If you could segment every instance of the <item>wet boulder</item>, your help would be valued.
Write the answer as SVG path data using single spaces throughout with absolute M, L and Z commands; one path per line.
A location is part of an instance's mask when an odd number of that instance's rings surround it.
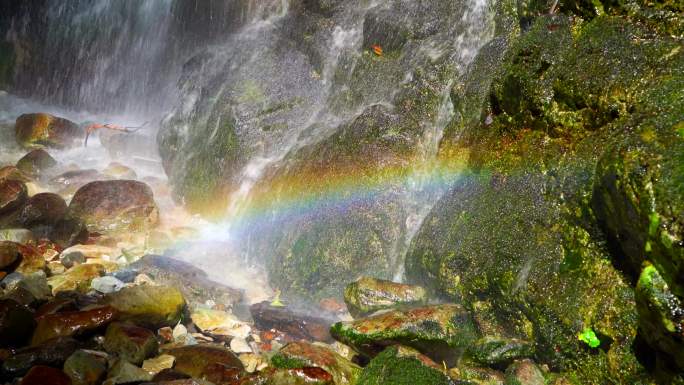
M 120 323 L 111 323 L 107 329 L 105 336 L 104 348 L 109 353 L 117 356 L 121 359 L 136 365 L 141 365 L 145 359 L 151 357 L 157 353 L 159 345 L 153 332 L 147 329 L 128 324 Z
M 20 208 L 25 203 L 28 198 L 28 190 L 25 184 L 20 181 L 12 179 L 0 179 L 0 217 L 7 215 Z
M 46 151 L 42 149 L 34 149 L 17 161 L 16 167 L 22 172 L 28 175 L 36 177 L 42 175 L 50 169 L 57 165 L 57 161 Z
M 97 355 L 90 351 L 82 350 L 77 350 L 65 361 L 63 368 L 64 373 L 71 379 L 73 385 L 96 385 L 100 384 L 104 378 L 107 371 L 107 363 L 105 358 L 101 355 Z
M 393 346 L 388 348 L 373 359 L 361 374 L 356 384 L 361 385 L 400 385 L 404 384 L 423 385 L 453 385 L 452 380 L 444 373 L 444 369 L 429 358 L 421 354 L 413 349 L 402 346 Z
M 189 263 L 163 256 L 147 255 L 128 266 L 139 274 L 145 274 L 154 279 L 158 284 L 176 287 L 181 292 L 191 308 L 206 304 L 207 300 L 228 308 L 242 301 L 243 294 L 241 290 L 235 289 L 209 279 L 207 273 Z
M 268 330 L 273 329 L 281 331 L 294 338 L 315 341 L 328 341 L 331 339 L 329 331 L 330 326 L 333 321 L 309 315 L 311 313 L 297 311 L 288 307 L 284 307 L 272 306 L 270 302 L 265 301 L 250 306 L 250 312 L 257 328 L 261 330 Z
M 29 371 L 34 365 L 45 365 L 55 367 L 61 367 L 64 363 L 79 347 L 79 343 L 75 340 L 71 338 L 58 338 L 46 342 L 38 346 L 19 349 L 11 356 L 2 362 L 2 374 L 7 377 L 18 377 L 23 375 Z
M 21 115 L 17 118 L 15 126 L 15 133 L 18 143 L 26 147 L 41 146 L 49 147 L 64 148 L 80 144 L 80 142 L 84 137 L 84 133 L 78 125 L 66 119 L 43 113 L 33 113 Z
M 32 345 L 37 346 L 51 339 L 59 337 L 68 337 L 82 335 L 103 328 L 117 317 L 117 311 L 111 307 L 103 307 L 90 310 L 62 312 L 44 315 L 37 318 L 37 325 L 32 338 Z
M 180 319 L 185 303 L 182 293 L 174 287 L 145 285 L 136 286 L 125 288 L 117 292 L 109 294 L 105 296 L 105 302 L 119 311 L 121 320 L 130 321 L 138 325 L 154 328 L 165 326 L 175 326 Z
M 515 360 L 533 357 L 534 353 L 534 345 L 528 341 L 512 338 L 484 337 L 476 342 L 467 349 L 468 357 L 473 361 L 479 364 L 491 367 L 504 367 L 511 363 Z
M 144 231 L 150 229 L 158 223 L 159 217 L 158 209 L 154 200 L 152 190 L 144 183 L 130 180 L 117 180 L 113 181 L 97 181 L 86 184 L 77 191 L 70 203 L 67 216 L 74 219 L 78 219 L 85 223 L 90 232 L 109 233 L 120 231 Z
M 52 228 L 48 235 L 49 239 L 63 248 L 67 248 L 74 245 L 86 242 L 89 235 L 87 228 L 81 221 L 74 219 L 66 219 L 58 221 Z
M 332 376 L 324 370 L 316 367 L 307 367 L 305 368 L 279 369 L 273 368 L 269 368 L 252 375 L 242 377 L 239 383 L 242 385 L 256 385 L 260 384 L 287 385 L 337 385 Z
M 332 376 L 336 385 L 347 385 L 356 384 L 361 368 L 340 355 L 330 348 L 322 345 L 302 341 L 300 342 L 291 342 L 284 347 L 275 355 L 271 359 L 271 363 L 275 368 L 292 369 L 300 369 L 310 367 L 316 367 L 324 370 Z
M 174 369 L 179 372 L 195 378 L 201 378 L 213 370 L 215 370 L 217 365 L 226 368 L 243 369 L 243 365 L 239 358 L 231 351 L 221 346 L 213 345 L 193 345 L 168 350 L 164 353 L 176 357 L 176 364 Z
M 0 302 L 0 347 L 12 347 L 21 346 L 28 342 L 35 326 L 35 322 L 33 318 L 33 312 L 28 308 L 10 299 L 2 299 Z
M 46 384 L 57 385 L 72 385 L 71 379 L 63 372 L 61 370 L 47 366 L 40 365 L 32 368 L 29 371 L 22 379 L 19 384 L 22 385 L 42 385 Z
M 63 219 L 67 211 L 67 204 L 61 196 L 51 193 L 40 193 L 31 197 L 21 209 L 16 220 L 18 225 L 27 228 L 32 228 L 40 226 L 53 226 Z
M 419 286 L 408 285 L 364 276 L 347 286 L 344 293 L 344 299 L 348 309 L 352 316 L 357 317 L 365 316 L 379 310 L 393 308 L 401 306 L 406 306 L 426 304 L 427 300 L 427 294 L 426 290 Z
M 444 304 L 404 310 L 394 310 L 347 322 L 340 322 L 333 325 L 331 329 L 331 333 L 335 339 L 352 347 L 359 352 L 370 356 L 374 356 L 383 350 L 386 345 L 401 344 L 412 347 L 438 361 L 453 362 L 460 357 L 464 349 L 472 344 L 478 337 L 478 333 L 469 313 L 462 306 L 453 304 Z
M 22 182 L 27 182 L 31 181 L 31 177 L 14 166 L 5 166 L 0 168 L 0 179 L 16 180 Z

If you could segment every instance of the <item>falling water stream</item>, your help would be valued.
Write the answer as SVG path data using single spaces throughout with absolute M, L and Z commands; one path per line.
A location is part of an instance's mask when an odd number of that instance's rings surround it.
M 234 239 L 233 228 L 243 212 L 250 207 L 253 188 L 270 168 L 287 167 L 285 160 L 304 147 L 321 142 L 335 133 L 338 127 L 352 121 L 370 107 L 378 105 L 393 109 L 395 97 L 404 85 L 412 80 L 414 67 L 438 60 L 449 60 L 455 72 L 462 73 L 480 48 L 492 35 L 491 4 L 486 0 L 467 0 L 460 25 L 426 39 L 402 58 L 407 69 L 399 83 L 382 85 L 368 92 L 357 104 L 339 108 L 339 96 L 349 88 L 348 82 L 363 54 L 364 20 L 369 11 L 388 7 L 390 2 L 374 1 L 350 1 L 330 20 L 336 25 L 313 37 L 324 52 L 318 65 L 311 65 L 303 55 L 283 54 L 279 36 L 286 33 L 292 8 L 287 0 L 267 1 L 231 1 L 204 26 L 196 26 L 180 12 L 187 0 L 138 0 L 51 1 L 45 16 L 47 35 L 38 64 L 19 74 L 17 92 L 23 99 L 4 93 L 0 95 L 0 119 L 6 126 L 21 113 L 43 111 L 61 115 L 78 122 L 100 121 L 134 125 L 151 122 L 141 134 L 151 140 L 156 136 L 160 122 L 183 121 L 179 133 L 189 134 L 192 120 L 208 120 L 215 105 L 231 100 L 238 133 L 251 144 L 251 155 L 237 174 L 237 187 L 230 196 L 225 221 L 210 223 L 185 213 L 166 196 L 160 206 L 177 217 L 166 216 L 168 223 L 201 227 L 202 238 L 199 243 L 219 245 L 215 247 L 197 247 L 198 242 L 175 245 L 175 254 L 205 268 L 215 278 L 239 287 L 260 286 L 252 292 L 255 301 L 270 294 L 261 271 L 253 266 L 249 245 L 238 251 L 234 243 L 248 243 L 250 239 Z M 444 190 L 429 183 L 442 133 L 454 115 L 451 97 L 454 80 L 442 84 L 440 106 L 431 120 L 423 122 L 417 161 L 403 191 L 406 227 L 405 234 L 393 248 L 394 278 L 402 279 L 404 254 L 422 222 Z M 56 157 L 65 164 L 74 163 L 83 168 L 104 168 L 112 159 L 136 169 L 139 175 L 165 179 L 156 149 L 149 148 L 148 153 L 114 159 L 107 155 L 96 139 L 89 147 L 57 153 Z M 286 100 L 299 100 L 295 113 L 282 115 L 287 129 L 260 135 L 263 120 L 257 117 L 268 107 L 261 102 L 270 95 Z M 18 42 L 31 32 L 30 19 L 14 23 L 7 36 Z M 201 65 L 188 73 L 186 67 L 199 56 Z M 212 31 L 210 35 L 198 38 L 197 28 Z M 8 160 L 10 152 L 4 150 L 0 162 Z M 220 129 L 220 118 L 208 140 Z M 196 8 L 216 3 L 194 3 Z

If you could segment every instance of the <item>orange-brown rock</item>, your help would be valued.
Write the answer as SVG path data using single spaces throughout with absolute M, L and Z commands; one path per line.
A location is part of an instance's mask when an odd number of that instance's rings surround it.
M 108 306 L 89 310 L 48 314 L 37 318 L 37 326 L 32 339 L 32 345 L 38 345 L 48 340 L 58 337 L 62 337 L 73 336 L 96 330 L 105 326 L 115 319 L 117 312 L 114 308 Z
M 78 125 L 66 119 L 43 113 L 34 113 L 30 114 L 25 114 L 18 117 L 15 124 L 15 133 L 18 143 L 26 147 L 43 146 L 62 148 L 69 147 L 78 144 L 84 138 L 84 134 Z
M 112 180 L 110 181 L 97 181 L 86 184 L 77 191 L 70 204 L 68 211 L 68 218 L 79 219 L 84 222 L 90 232 L 106 234 L 114 232 L 129 231 L 145 231 L 156 225 L 159 219 L 158 209 L 153 197 L 152 191 L 145 183 L 129 180 Z

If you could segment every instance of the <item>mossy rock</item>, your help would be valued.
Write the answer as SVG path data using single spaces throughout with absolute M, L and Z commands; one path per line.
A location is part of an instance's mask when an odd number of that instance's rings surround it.
M 344 293 L 344 299 L 350 314 L 354 317 L 359 317 L 368 315 L 379 310 L 418 305 L 425 305 L 427 302 L 427 293 L 425 289 L 419 286 L 404 284 L 363 276 L 346 287 Z
M 381 352 L 386 346 L 394 344 L 402 344 L 416 349 L 422 353 L 438 361 L 455 362 L 467 347 L 471 345 L 478 337 L 477 332 L 468 312 L 459 305 L 451 304 L 441 304 L 405 310 L 394 310 L 349 322 L 338 322 L 331 327 L 331 335 L 341 342 L 350 346 L 359 352 L 372 357 Z
M 680 368 L 684 368 L 684 341 L 681 336 L 684 329 L 684 305 L 681 299 L 673 294 L 668 285 L 654 265 L 648 264 L 643 270 L 637 283 L 636 295 L 639 313 L 641 318 L 640 327 L 646 340 L 655 348 L 667 354 L 666 359 L 671 361 Z
M 282 369 L 300 369 L 310 367 L 315 367 L 323 369 L 332 376 L 336 385 L 352 385 L 356 384 L 361 368 L 356 365 L 329 348 L 321 345 L 301 341 L 289 343 L 271 358 L 271 363 L 274 367 Z
M 174 287 L 145 285 L 133 286 L 105 296 L 105 301 L 111 306 L 119 311 L 121 320 L 130 321 L 143 326 L 152 327 L 175 326 L 180 319 L 183 310 L 185 306 L 185 301 L 180 291 Z
M 373 359 L 360 375 L 357 385 L 452 385 L 455 383 L 444 373 L 442 368 L 427 357 L 412 349 L 401 346 L 394 346 L 388 348 Z
M 510 42 L 504 55 L 483 49 L 466 76 L 464 88 L 452 94 L 462 98 L 457 105 L 462 116 L 446 134 L 440 151 L 446 163 L 459 148 L 466 148 L 470 155 L 468 165 L 475 172 L 468 174 L 445 195 L 425 221 L 407 257 L 408 278 L 465 303 L 471 309 L 484 298 L 491 303 L 500 324 L 509 324 L 514 335 L 534 339 L 537 345 L 536 358 L 555 369 L 572 371 L 581 381 L 597 383 L 649 381 L 650 377 L 632 349 L 639 325 L 633 286 L 634 274 L 625 270 L 612 242 L 605 237 L 604 227 L 595 214 L 604 219 L 593 200 L 598 198 L 595 185 L 603 186 L 600 159 L 617 157 L 617 165 L 626 153 L 638 154 L 650 145 L 639 144 L 641 137 L 652 138 L 653 143 L 672 143 L 673 153 L 679 150 L 672 134 L 681 115 L 681 91 L 682 55 L 679 41 L 627 18 L 603 15 L 580 21 L 559 14 L 535 17 L 528 31 Z M 578 339 L 578 333 L 588 327 L 595 331 L 601 344 L 594 349 Z M 675 161 L 660 163 L 664 173 L 675 175 L 680 166 Z M 635 240 L 645 247 L 644 226 Z M 649 222 L 642 219 L 621 226 L 641 226 Z M 611 222 L 628 222 L 628 218 L 611 217 Z M 672 190 L 674 184 L 665 181 L 662 188 Z M 490 89 L 488 93 L 478 91 L 480 86 Z

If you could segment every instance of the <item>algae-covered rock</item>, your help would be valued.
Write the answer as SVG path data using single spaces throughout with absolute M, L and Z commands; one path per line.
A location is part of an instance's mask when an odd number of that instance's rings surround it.
M 625 253 L 615 249 L 616 244 L 597 216 L 627 227 L 640 227 L 640 233 L 621 238 L 640 242 L 644 221 L 601 213 L 595 200 L 604 201 L 603 165 L 616 164 L 602 159 L 620 159 L 624 154 L 629 163 L 648 146 L 639 141 L 670 143 L 674 154 L 678 145 L 672 134 L 681 115 L 681 72 L 684 62 L 677 42 L 627 18 L 602 15 L 584 23 L 560 14 L 537 16 L 524 34 L 510 40 L 504 53 L 484 49 L 465 78 L 464 92 L 454 92 L 462 119 L 456 119 L 445 133 L 440 154 L 446 163 L 453 163 L 451 156 L 465 150 L 469 153 L 468 166 L 472 171 L 449 189 L 425 220 L 407 255 L 407 278 L 461 301 L 476 314 L 476 304 L 484 299 L 491 304 L 493 316 L 510 336 L 535 341 L 537 359 L 555 368 L 571 370 L 585 383 L 648 381 L 649 375 L 632 348 L 640 324 L 632 284 L 635 274 L 625 269 Z M 588 327 L 598 336 L 598 347 L 592 348 L 577 336 Z M 644 175 L 646 181 L 658 167 L 644 165 L 640 170 L 634 161 L 634 176 Z M 674 162 L 662 163 L 662 169 L 669 174 L 679 169 Z M 634 36 L 648 40 L 648 44 L 635 43 Z M 619 188 L 632 188 L 626 177 Z M 645 207 L 651 198 L 637 198 Z
M 361 368 L 340 355 L 330 348 L 321 345 L 303 342 L 291 342 L 284 347 L 275 355 L 271 358 L 271 362 L 274 367 L 288 369 L 300 369 L 310 367 L 315 367 L 323 369 L 332 376 L 336 385 L 349 385 L 356 384 Z
M 67 217 L 82 220 L 91 232 L 108 233 L 123 231 L 144 231 L 148 230 L 157 224 L 159 219 L 158 209 L 154 200 L 152 190 L 145 183 L 129 180 L 115 180 L 111 181 L 97 181 L 89 183 L 79 189 L 70 202 Z
M 182 295 L 178 289 L 166 286 L 139 285 L 139 286 L 125 288 L 117 292 L 105 296 L 105 302 L 119 311 L 121 319 L 130 321 L 136 324 L 155 328 L 165 326 L 173 326 L 177 324 L 180 319 L 182 311 L 185 305 L 185 301 Z
M 422 287 L 418 286 L 396 283 L 364 276 L 347 286 L 344 293 L 344 299 L 348 309 L 352 316 L 357 317 L 365 316 L 379 310 L 393 308 L 401 306 L 418 305 L 427 303 L 427 292 Z
M 640 320 L 640 328 L 644 337 L 653 347 L 666 353 L 680 368 L 684 367 L 684 341 L 681 336 L 684 331 L 684 305 L 679 297 L 674 295 L 667 283 L 656 268 L 652 265 L 647 265 L 642 272 L 636 285 L 636 296 Z
M 43 113 L 33 113 L 19 116 L 16 121 L 15 128 L 15 132 L 17 140 L 20 144 L 27 147 L 38 146 L 43 146 L 61 148 L 69 147 L 78 144 L 84 136 L 84 132 L 80 129 L 78 125 L 66 119 Z
M 427 357 L 412 349 L 401 346 L 394 346 L 388 348 L 373 359 L 361 374 L 357 383 L 359 385 L 452 385 L 455 383 L 443 372 L 445 370 Z
M 147 329 L 123 323 L 113 323 L 109 325 L 105 334 L 104 348 L 108 353 L 116 355 L 121 359 L 136 365 L 141 365 L 144 360 L 156 354 L 158 350 L 158 343 L 153 332 Z
M 394 310 L 349 322 L 339 322 L 332 326 L 331 331 L 333 337 L 362 353 L 373 356 L 382 351 L 385 346 L 395 344 L 401 344 L 412 347 L 438 361 L 454 362 L 460 356 L 464 349 L 470 345 L 478 338 L 477 331 L 468 312 L 461 305 L 449 304 L 444 304 L 405 310 Z
M 534 353 L 534 345 L 528 341 L 511 338 L 484 337 L 476 342 L 468 348 L 468 357 L 479 364 L 492 367 L 504 367 L 509 364 L 514 360 L 533 357 Z
M 522 361 L 517 361 L 510 365 L 506 370 L 506 385 L 542 385 L 546 384 L 545 377 L 537 365 L 532 360 L 520 360 Z
M 103 357 L 96 355 L 91 352 L 83 350 L 76 350 L 65 362 L 63 368 L 64 373 L 71 379 L 73 385 L 97 385 L 101 383 L 104 378 L 107 371 L 107 366 L 106 361 Z

